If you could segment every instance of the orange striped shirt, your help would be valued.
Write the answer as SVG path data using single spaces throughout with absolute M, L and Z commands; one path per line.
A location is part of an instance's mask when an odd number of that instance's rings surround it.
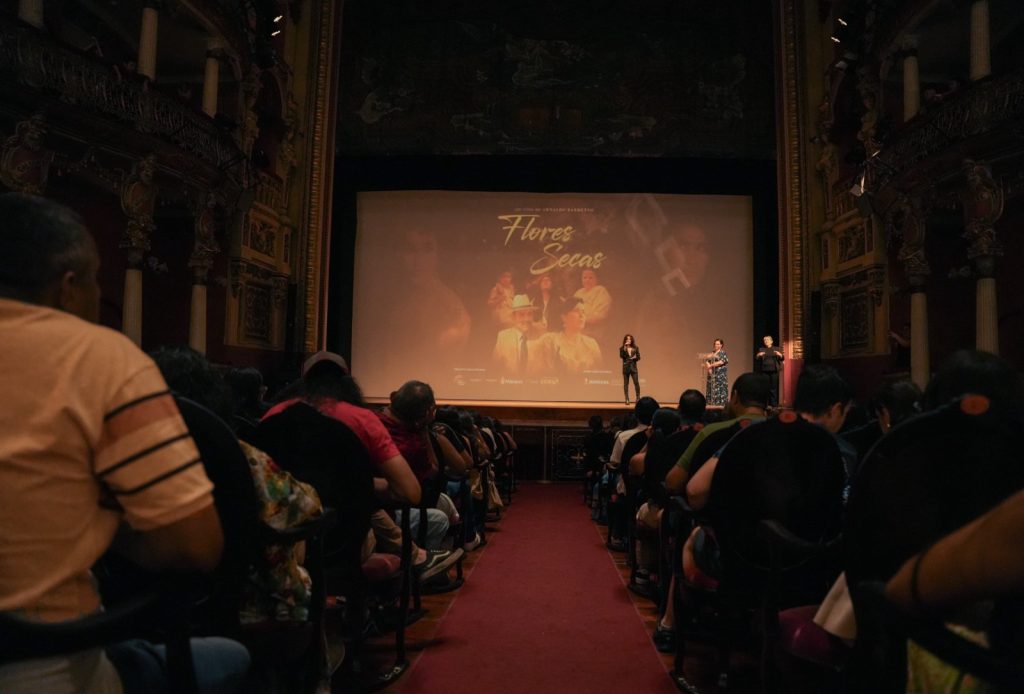
M 19 610 L 43 620 L 68 619 L 95 611 L 100 603 L 89 569 L 108 547 L 122 519 L 141 532 L 174 523 L 212 503 L 211 489 L 196 448 L 155 364 L 122 334 L 86 322 L 62 311 L 0 298 L 0 444 L 0 610 Z

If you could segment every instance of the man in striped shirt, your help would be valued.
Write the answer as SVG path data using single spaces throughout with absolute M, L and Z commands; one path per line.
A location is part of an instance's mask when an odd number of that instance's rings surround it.
M 14 193 L 0 196 L 0 381 L 4 393 L 0 406 L 0 609 L 43 621 L 71 620 L 102 609 L 90 568 L 113 543 L 128 556 L 149 569 L 213 570 L 222 552 L 222 532 L 199 454 L 155 364 L 122 334 L 93 324 L 99 317 L 98 257 L 93 240 L 76 215 L 51 201 Z M 100 650 L 0 666 L 0 691 L 121 692 L 121 679 Z

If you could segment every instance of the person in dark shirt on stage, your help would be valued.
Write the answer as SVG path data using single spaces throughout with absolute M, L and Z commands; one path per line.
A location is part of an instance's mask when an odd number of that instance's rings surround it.
M 637 363 L 641 357 L 637 344 L 631 334 L 626 334 L 623 339 L 623 342 L 620 348 L 620 358 L 622 361 L 623 383 L 625 402 L 626 406 L 630 404 L 628 386 L 630 377 L 632 378 L 636 396 L 636 400 L 640 400 L 640 394 Z
M 766 334 L 763 338 L 763 346 L 759 348 L 755 356 L 759 372 L 768 376 L 770 385 L 769 399 L 768 403 L 769 407 L 777 407 L 779 403 L 779 375 L 784 357 L 783 352 L 774 346 L 773 337 Z

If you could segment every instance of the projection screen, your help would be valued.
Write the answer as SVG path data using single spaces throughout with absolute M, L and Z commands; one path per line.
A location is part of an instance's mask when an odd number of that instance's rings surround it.
M 384 398 L 405 381 L 415 379 L 431 383 L 438 399 L 458 401 L 623 402 L 622 363 L 618 354 L 625 333 L 633 334 L 640 351 L 640 391 L 671 405 L 685 388 L 706 389 L 702 358 L 721 337 L 729 358 L 729 382 L 751 368 L 753 349 L 752 220 L 749 196 L 428 191 L 384 191 L 358 193 L 353 288 L 352 370 L 368 398 Z

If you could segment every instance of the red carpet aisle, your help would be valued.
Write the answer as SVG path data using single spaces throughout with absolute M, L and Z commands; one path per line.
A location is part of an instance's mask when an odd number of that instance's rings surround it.
M 429 647 L 395 689 L 401 692 L 477 692 L 540 694 L 546 692 L 676 692 L 628 596 L 618 572 L 581 503 L 578 484 L 551 485 L 523 484 L 498 532 L 488 535 L 489 545 L 439 627 L 438 644 Z

